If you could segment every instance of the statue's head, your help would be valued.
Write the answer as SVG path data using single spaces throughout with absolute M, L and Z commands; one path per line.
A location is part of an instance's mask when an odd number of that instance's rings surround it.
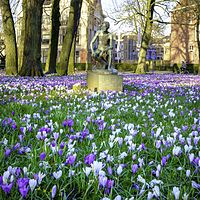
M 106 21 L 105 20 L 102 24 L 101 28 L 103 31 L 107 31 L 109 29 L 110 25 L 110 23 Z

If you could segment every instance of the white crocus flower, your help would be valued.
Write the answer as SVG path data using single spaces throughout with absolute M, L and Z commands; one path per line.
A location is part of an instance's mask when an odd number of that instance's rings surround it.
M 159 135 L 160 137 L 160 134 L 162 130 L 159 126 L 158 128 L 155 135 L 156 139 Z
M 165 184 L 160 180 L 154 179 L 149 183 L 152 188 L 153 186 L 159 184 L 157 185 Z
M 94 161 L 91 165 L 95 176 L 97 176 L 103 167 L 103 163 L 102 162 Z
M 148 192 L 147 200 L 151 200 L 153 197 L 154 196 L 152 192 Z
M 30 179 L 29 181 L 29 185 L 32 192 L 34 190 L 37 184 L 37 181 L 35 179 Z
M 138 181 L 144 184 L 146 184 L 146 180 L 142 177 L 139 175 L 138 174 L 137 181 Z
M 184 193 L 183 197 L 181 198 L 184 200 L 188 200 L 188 198 L 189 194 Z
M 3 174 L 3 182 L 4 184 L 8 183 L 8 179 L 10 175 L 10 172 L 9 171 L 5 171 Z
M 191 170 L 187 170 L 186 173 L 186 177 L 189 177 L 191 172 L 189 171 Z
M 11 175 L 10 180 L 10 182 L 13 182 L 14 181 L 14 177 L 15 176 Z
M 190 146 L 186 145 L 184 146 L 185 152 L 186 153 L 188 153 L 192 150 L 193 146 L 189 145 Z
M 28 171 L 27 167 L 23 167 L 23 171 L 25 176 L 26 176 Z
M 8 144 L 8 141 L 5 137 L 3 141 L 2 141 L 5 146 Z
M 55 179 L 59 179 L 62 175 L 62 170 L 57 171 L 59 172 L 53 172 L 53 175 Z
M 173 187 L 173 192 L 175 199 L 175 200 L 179 200 L 180 195 L 180 191 L 178 187 Z
M 121 165 L 119 165 L 119 167 L 117 169 L 117 174 L 120 175 L 122 173 L 123 169 Z
M 155 186 L 154 186 L 153 190 L 153 194 L 157 197 L 161 196 L 160 195 L 160 189 L 157 185 Z
M 119 195 L 117 195 L 114 200 L 121 200 L 123 198 Z
M 127 153 L 126 152 L 122 152 L 119 156 L 118 158 L 121 159 L 125 159 L 123 158 L 127 157 Z
M 180 146 L 174 146 L 173 150 L 172 154 L 173 152 L 173 155 L 177 156 L 181 154 L 182 151 Z
M 190 153 L 192 154 L 189 154 L 189 159 L 191 163 L 194 159 L 194 153 Z
M 38 184 L 41 184 L 42 180 L 46 175 L 42 173 L 39 171 L 38 176 Z
M 92 169 L 91 167 L 87 167 L 84 169 L 83 170 L 86 175 L 86 176 L 90 176 L 89 175 Z

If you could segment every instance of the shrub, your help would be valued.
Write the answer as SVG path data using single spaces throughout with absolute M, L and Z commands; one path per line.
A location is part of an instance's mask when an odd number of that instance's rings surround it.
M 137 67 L 137 64 L 123 63 L 115 63 L 114 66 L 118 71 L 130 71 L 135 72 Z
M 78 71 L 82 71 L 86 70 L 86 63 L 77 63 L 76 62 L 75 67 Z M 92 63 L 88 63 L 88 70 L 91 70 L 93 65 Z

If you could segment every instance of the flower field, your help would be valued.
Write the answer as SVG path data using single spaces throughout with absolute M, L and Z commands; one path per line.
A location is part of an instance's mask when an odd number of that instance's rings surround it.
M 89 93 L 86 89 L 86 77 L 83 73 L 79 75 L 64 77 L 51 76 L 40 78 L 29 78 L 0 76 L 0 199 L 31 199 L 35 200 L 56 199 L 80 199 L 129 200 L 138 199 L 189 200 L 200 199 L 200 76 L 163 74 L 143 75 L 123 74 L 124 92 Z M 77 93 L 70 90 L 75 83 L 81 83 L 83 90 Z

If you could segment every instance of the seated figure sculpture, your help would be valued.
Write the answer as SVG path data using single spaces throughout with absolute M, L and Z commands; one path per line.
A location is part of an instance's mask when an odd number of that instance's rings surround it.
M 112 34 L 108 32 L 108 30 L 110 26 L 109 22 L 104 21 L 102 24 L 101 29 L 97 31 L 92 40 L 90 44 L 90 47 L 92 52 L 92 56 L 95 60 L 96 61 L 96 65 L 93 69 L 93 71 L 98 71 L 106 73 L 117 74 L 117 70 L 112 67 L 112 56 L 113 42 L 113 38 Z M 94 47 L 97 42 L 97 48 Z

